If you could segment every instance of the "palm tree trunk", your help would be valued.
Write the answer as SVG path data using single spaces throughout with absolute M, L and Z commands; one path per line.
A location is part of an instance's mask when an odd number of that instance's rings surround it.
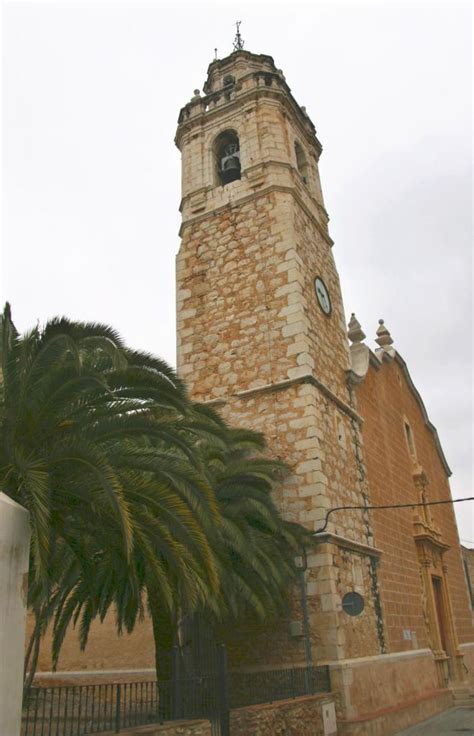
M 173 623 L 170 613 L 153 596 L 149 596 L 148 602 L 153 631 L 155 650 L 155 661 L 156 673 L 158 681 L 166 680 L 170 680 L 173 674 L 172 659 L 172 649 L 175 642 L 176 627 Z
M 39 611 L 35 610 L 35 624 L 28 646 L 25 657 L 24 670 L 23 701 L 26 702 L 29 696 L 31 688 L 36 672 L 38 662 L 41 637 L 41 615 Z
M 176 629 L 170 613 L 150 590 L 148 590 L 148 600 L 149 610 L 152 622 L 155 650 L 155 664 L 158 683 L 159 709 L 159 715 L 160 721 L 165 721 L 178 716 L 177 678 L 179 675 L 176 671 L 173 648 L 176 638 Z

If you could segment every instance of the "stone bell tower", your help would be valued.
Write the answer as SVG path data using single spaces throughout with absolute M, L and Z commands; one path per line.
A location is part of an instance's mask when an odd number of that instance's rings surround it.
M 295 100 L 281 70 L 277 69 L 271 57 L 240 50 L 210 64 L 202 96 L 198 90 L 180 112 L 176 143 L 182 154 L 181 246 L 177 258 L 177 300 L 178 372 L 188 385 L 194 399 L 216 405 L 229 422 L 264 432 L 271 452 L 289 463 L 294 472 L 277 493 L 276 501 L 283 515 L 316 531 L 322 526 L 328 509 L 341 506 L 362 506 L 368 504 L 368 491 L 361 451 L 360 420 L 349 383 L 349 353 L 339 280 L 333 257 L 318 169 L 321 146 L 307 112 Z M 324 661 L 378 654 L 384 650 L 383 625 L 377 579 L 377 556 L 366 511 L 340 511 L 332 514 L 325 533 L 316 535 L 314 549 L 308 551 L 305 577 L 313 660 Z M 278 634 L 268 631 L 266 663 L 304 662 L 304 645 L 289 623 L 302 616 L 299 593 L 295 593 L 293 609 Z M 363 615 L 351 615 L 354 595 L 364 608 Z

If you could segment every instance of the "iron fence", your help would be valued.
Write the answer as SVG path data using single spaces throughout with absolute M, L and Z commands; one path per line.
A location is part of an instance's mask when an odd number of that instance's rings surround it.
M 229 684 L 229 704 L 231 709 L 235 708 L 293 698 L 330 691 L 329 667 L 325 666 L 294 668 L 241 673 L 237 672 L 230 672 L 228 676 Z
M 212 711 L 212 695 L 215 691 L 214 683 L 210 682 L 211 678 L 200 677 L 158 683 L 154 681 L 33 688 L 23 713 L 22 736 L 80 736 L 108 731 L 118 732 L 122 729 L 172 720 L 185 717 L 189 719 L 209 718 Z
M 213 726 L 213 736 L 229 736 L 229 709 L 301 696 L 307 694 L 330 691 L 329 672 L 328 667 L 299 668 L 246 673 L 233 672 L 227 673 L 224 666 L 213 675 L 181 678 L 161 682 L 151 681 L 33 688 L 23 711 L 22 736 L 84 736 L 108 731 L 119 732 L 123 729 L 181 719 L 210 719 Z

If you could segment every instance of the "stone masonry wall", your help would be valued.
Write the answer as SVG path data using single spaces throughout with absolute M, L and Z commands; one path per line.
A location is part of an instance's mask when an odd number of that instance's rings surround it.
M 124 736 L 212 736 L 212 729 L 210 721 L 201 720 L 197 721 L 182 721 L 155 726 L 139 727 L 119 731 Z M 112 736 L 111 732 L 107 734 L 103 734 L 103 736 Z
M 273 453 L 289 462 L 295 471 L 275 493 L 275 500 L 285 517 L 316 530 L 322 525 L 327 508 L 337 505 L 358 503 L 357 478 L 353 468 L 351 473 L 349 454 L 352 450 L 349 420 L 311 385 L 295 385 L 283 392 L 258 394 L 228 404 L 221 410 L 230 421 L 264 432 Z M 305 576 L 314 655 L 317 661 L 380 653 L 380 645 L 375 635 L 377 629 L 369 558 L 365 555 L 329 544 L 318 543 L 307 555 L 308 569 Z M 302 663 L 302 641 L 288 639 L 289 621 L 301 619 L 300 591 L 295 587 L 292 602 L 278 626 L 268 628 L 247 622 L 241 627 L 233 629 L 231 639 L 237 644 L 238 658 L 233 660 L 234 664 L 249 665 L 259 651 L 268 665 L 279 662 L 286 665 Z M 355 517 L 346 512 L 338 512 L 333 523 L 334 532 L 355 540 L 365 533 L 363 514 Z M 343 595 L 353 589 L 365 596 L 366 606 L 361 616 L 351 617 L 341 610 Z M 341 422 L 344 427 L 344 448 L 339 438 Z M 347 464 L 345 471 L 341 468 L 341 461 Z
M 322 712 L 324 706 L 333 701 L 326 696 L 308 696 L 291 700 L 275 702 L 270 704 L 258 705 L 231 711 L 231 732 L 239 736 L 324 736 L 324 730 Z
M 317 242 L 315 229 L 303 216 L 288 194 L 270 193 L 234 208 L 230 207 L 211 218 L 186 227 L 177 264 L 178 295 L 178 369 L 196 400 L 225 400 L 232 403 L 222 411 L 230 421 L 264 431 L 274 452 L 296 467 L 298 490 L 289 497 L 295 505 L 280 504 L 281 509 L 318 529 L 323 507 L 362 502 L 358 466 L 355 455 L 353 422 L 345 410 L 349 398 L 345 375 L 348 363 L 342 306 L 337 276 L 328 243 Z M 314 375 L 335 396 L 336 400 L 307 385 L 258 398 L 247 394 L 250 390 Z M 366 521 L 360 513 L 337 516 L 337 528 L 364 543 L 371 542 L 367 537 Z M 333 295 L 333 316 L 325 317 L 316 302 L 312 280 L 318 273 L 323 276 Z M 280 445 L 273 448 L 274 438 Z

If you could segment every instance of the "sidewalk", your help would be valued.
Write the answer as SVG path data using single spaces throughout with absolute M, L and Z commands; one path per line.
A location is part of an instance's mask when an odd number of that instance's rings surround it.
M 454 707 L 434 717 L 424 721 L 405 730 L 396 734 L 395 736 L 474 736 L 474 708 L 466 707 Z

